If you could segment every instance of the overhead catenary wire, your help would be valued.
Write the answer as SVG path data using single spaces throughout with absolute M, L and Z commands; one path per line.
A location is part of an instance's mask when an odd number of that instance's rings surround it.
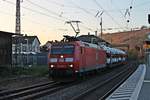
M 150 1 L 146 1 L 146 2 L 141 3 L 134 6 L 134 8 L 136 8 L 146 5 L 150 4 Z M 110 9 L 112 10 L 107 9 L 107 11 L 105 8 L 105 11 L 110 12 L 114 12 L 119 10 L 117 9 L 116 10 L 114 9 L 115 10 Z M 8 3 L 10 3 L 14 5 L 16 4 L 12 2 L 7 0 L 2 0 L 5 1 Z M 97 12 L 97 9 L 90 9 L 86 8 L 86 9 Z M 125 9 L 126 11 L 126 8 L 122 8 L 120 9 L 118 9 L 124 11 Z M 131 1 L 133 2 L 134 0 Z M 132 2 L 131 4 L 133 4 Z M 25 7 L 25 9 L 26 9 L 26 8 Z M 80 9 L 80 8 L 79 7 L 79 9 Z M 84 9 L 84 8 L 83 7 L 83 9 Z M 30 10 L 31 10 L 31 9 L 30 8 Z M 35 11 L 35 10 L 34 9 L 34 11 Z M 58 15 L 59 15 L 59 14 L 58 13 Z
M 66 20 L 70 20 L 68 18 L 61 16 L 59 15 L 61 14 L 58 14 L 48 9 L 37 4 L 29 0 L 25 0 L 28 2 L 33 5 L 38 7 L 52 14 L 58 16 L 56 17 L 60 17 Z
M 47 27 L 49 30 L 50 26 L 47 26 L 40 22 L 33 20 L 29 18 L 22 18 L 27 21 L 35 24 L 35 25 L 39 24 L 40 26 Z M 7 12 L 1 11 L 0 12 L 2 14 L 3 14 L 14 17 L 15 19 L 15 14 L 11 14 Z M 87 27 L 82 24 L 81 23 L 81 27 L 83 27 L 83 28 L 91 31 L 95 31 L 92 29 Z M 103 31 L 117 29 L 121 29 L 119 28 L 103 28 Z M 68 31 L 68 29 L 63 29 L 59 28 L 58 30 L 64 31 Z M 120 28 L 123 29 L 125 27 Z
M 74 6 L 62 4 L 55 1 L 44 0 L 50 2 L 59 6 L 62 7 L 75 8 L 79 9 L 85 12 L 85 13 L 90 14 L 87 12 L 90 12 L 91 16 L 93 14 L 89 11 L 92 11 L 93 13 L 93 11 L 97 12 L 97 9 L 93 9 L 87 8 L 86 9 L 82 7 L 81 7 L 73 2 L 74 1 L 71 1 Z M 118 12 L 118 8 L 117 10 L 115 9 L 111 10 L 113 9 L 109 9 L 105 11 L 110 12 L 116 12 L 117 11 Z M 123 10 L 123 11 L 127 9 L 125 8 L 121 8 L 123 9 L 119 9 L 119 10 Z
M 71 19 L 61 16 L 58 14 L 54 12 L 53 12 L 46 8 L 34 3 L 34 2 L 29 1 L 31 0 L 25 0 L 32 4 L 38 7 L 51 13 L 63 18 L 65 22 L 67 20 L 71 20 Z M 90 28 L 83 27 L 89 30 Z M 84 24 L 83 26 L 85 26 Z
M 63 21 L 65 21 L 61 19 L 54 16 L 52 16 L 48 14 L 35 10 L 32 9 L 24 6 L 21 7 L 29 11 L 40 14 L 41 15 L 49 17 L 57 20 Z M 7 0 L 4 1 L 10 4 L 15 5 L 17 5 L 15 3 Z
M 64 4 L 59 3 L 55 1 L 50 0 L 52 1 L 48 0 L 48 2 L 50 1 L 52 3 L 59 6 L 64 7 Z M 46 1 L 47 1 L 47 0 L 46 0 Z
M 97 20 L 96 16 L 95 18 L 95 13 L 91 13 L 89 10 L 88 8 L 88 10 L 84 8 L 79 6 L 79 5 L 75 3 L 71 0 L 71 2 L 76 8 L 81 10 L 87 14 L 91 16 L 95 19 Z M 91 28 L 86 27 L 88 26 L 83 25 L 82 27 L 83 27 L 89 30 L 90 31 L 95 31 Z M 87 17 L 86 16 L 86 18 L 87 18 Z M 96 20 L 96 22 L 97 22 L 97 21 Z
M 131 5 L 125 9 L 125 13 L 124 13 L 120 10 L 117 8 L 119 8 L 118 5 L 114 4 L 112 1 L 112 0 L 111 1 L 111 4 L 112 2 L 114 6 L 117 10 L 118 9 L 118 10 L 125 21 L 126 23 L 126 27 L 128 28 L 130 20 L 131 20 L 130 15 L 131 17 L 131 13 L 132 5 Z M 133 4 L 133 0 L 131 2 L 131 4 Z M 130 22 L 130 24 L 131 24 L 131 23 Z
M 88 14 L 89 15 L 93 17 L 97 16 L 92 14 L 94 13 L 91 13 L 89 10 L 88 12 L 89 8 L 88 10 L 82 7 L 81 7 L 75 3 L 71 0 L 72 4 L 76 6 L 74 7 L 76 7 L 81 10 Z M 116 21 L 115 20 L 111 15 L 107 13 L 109 17 L 111 17 L 112 20 L 120 27 L 120 24 Z M 103 10 L 103 8 L 101 6 L 102 12 L 109 12 L 107 10 Z M 87 28 L 89 30 L 93 30 L 91 28 Z M 122 9 L 120 10 L 126 10 L 124 9 L 126 8 Z M 122 28 L 118 28 L 120 29 Z M 111 12 L 111 11 L 110 10 L 110 12 Z
M 23 20 L 25 20 L 29 22 L 36 24 L 34 25 L 39 25 L 43 27 L 48 27 L 46 28 L 50 29 L 50 26 L 46 26 L 46 24 L 33 20 L 29 18 L 23 18 Z M 14 17 L 15 19 L 15 14 L 11 14 L 7 12 L 3 11 L 0 11 L 0 13 L 5 15 Z
M 49 30 L 50 26 L 45 26 L 43 23 L 36 21 L 29 18 L 23 18 L 25 20 L 29 22 L 34 23 L 36 26 L 38 23 L 40 26 L 42 26 L 42 27 L 47 27 Z M 7 12 L 4 12 L 4 11 L 0 11 L 1 14 L 5 14 L 5 15 L 11 16 L 15 18 L 15 15 L 14 14 L 11 14 Z M 83 27 L 85 29 L 92 31 L 94 30 L 83 25 L 83 24 L 81 24 L 81 27 Z M 120 28 L 103 28 L 103 31 L 105 31 L 105 30 L 120 29 Z M 61 30 L 61 31 L 68 31 L 68 29 L 61 29 L 60 27 L 58 30 Z M 122 28 L 121 29 L 122 29 Z
M 62 21 L 64 23 L 67 19 L 70 20 L 67 18 L 60 17 L 58 15 L 60 14 L 56 14 L 55 15 L 55 16 L 53 16 L 50 15 L 46 13 L 40 11 L 34 10 L 30 8 L 23 6 L 22 7 L 22 8 L 27 10 L 41 15 L 44 16 L 52 18 L 56 20 Z M 15 3 L 8 0 L 4 0 L 5 2 L 13 5 L 17 5 Z M 91 29 L 89 28 L 85 28 L 88 27 L 84 25 L 82 25 L 86 27 L 82 27 L 89 30 Z M 57 18 L 56 15 L 58 16 L 58 17 Z M 46 8 L 41 8 L 44 9 Z M 55 13 L 50 13 L 53 14 Z M 48 9 L 47 11 L 49 11 Z M 83 23 L 82 22 L 82 24 L 83 24 Z
M 64 20 L 59 19 L 55 17 L 49 15 L 42 12 L 31 9 L 24 6 L 23 7 L 23 8 L 29 11 L 40 14 L 41 15 L 52 18 L 56 20 L 63 21 L 64 23 Z M 29 22 L 34 23 L 37 25 L 38 23 L 38 25 L 42 25 L 43 27 L 47 27 L 47 29 L 50 29 L 50 25 L 48 28 L 48 26 L 43 24 L 44 23 L 38 22 L 37 21 L 27 18 L 23 18 L 23 20 L 25 20 Z M 10 4 L 15 5 L 15 3 L 7 0 L 5 0 L 5 2 Z M 6 13 L 4 11 L 3 15 L 4 14 L 10 15 L 15 17 L 15 15 Z M 2 13 L 1 11 L 0 13 Z
M 82 7 L 81 7 L 75 3 L 71 0 L 72 4 L 79 9 L 92 16 L 94 15 L 89 11 Z
M 123 18 L 124 19 L 126 19 L 123 13 L 119 8 L 118 5 L 114 4 L 112 1 L 112 0 L 111 1 L 111 5 L 113 3 L 114 6 L 121 15 Z M 127 9 L 123 9 L 123 11 L 125 10 Z
M 78 8 L 79 7 L 74 5 L 77 5 L 74 3 L 73 2 L 74 6 L 64 4 L 62 4 L 59 2 L 54 1 L 50 0 L 52 1 L 48 0 L 44 0 L 50 2 L 57 5 L 61 7 L 75 8 L 81 9 L 79 8 L 81 8 L 89 12 L 89 11 L 93 11 L 97 12 L 97 9 L 92 9 L 86 8 L 86 9 L 82 7 Z M 105 9 L 105 11 L 110 12 L 118 12 L 126 10 L 126 8 L 122 8 L 120 9 Z M 131 5 L 134 5 L 132 4 L 136 1 L 135 0 L 131 0 Z M 148 1 L 146 2 L 141 4 L 145 4 L 150 3 L 150 1 Z M 140 3 L 139 6 L 142 6 Z M 138 6 L 139 5 L 135 6 L 138 7 Z M 112 0 L 111 1 L 112 3 Z
M 88 10 L 82 7 L 75 3 L 71 0 L 71 2 L 76 8 L 81 10 L 87 14 L 91 16 L 95 19 L 95 13 L 92 13 Z
M 131 6 L 132 6 L 134 2 L 133 1 L 135 0 L 131 0 Z
M 69 7 L 73 8 L 77 8 L 76 7 L 69 5 L 63 4 L 59 2 L 56 2 L 56 0 L 55 1 L 51 0 L 44 0 L 46 1 L 54 4 L 61 7 L 64 7 L 71 8 Z
M 103 9 L 103 10 L 107 15 L 108 16 L 112 19 L 112 22 L 113 20 L 115 24 L 119 26 L 118 27 L 122 26 L 120 25 L 108 12 L 99 4 L 100 3 L 96 1 L 98 0 L 93 0 L 96 5 L 101 9 Z
M 44 16 L 52 18 L 56 20 L 59 20 L 63 22 L 67 20 L 64 20 L 63 18 L 57 15 L 60 15 L 56 13 L 56 15 L 51 13 L 50 14 L 42 12 L 39 10 L 34 10 L 30 8 L 23 6 L 23 8 L 32 12 L 37 13 Z M 135 5 L 134 8 L 140 6 L 146 5 L 150 2 L 149 1 L 139 4 L 137 5 L 139 6 Z M 9 0 L 3 0 L 7 2 Z M 110 11 L 106 10 L 104 10 L 108 12 Z M 134 2 L 132 1 L 136 2 L 134 0 L 131 1 Z M 125 10 L 123 9 L 125 8 L 121 9 L 121 10 Z M 86 10 L 90 12 L 92 11 Z M 90 29 L 89 27 L 88 29 Z M 30 1 L 31 1 L 32 0 L 30 0 Z M 11 1 L 10 0 L 10 2 L 11 2 Z M 15 6 L 15 3 L 14 4 Z M 83 8 L 83 7 L 82 6 L 82 8 Z M 80 9 L 80 8 L 79 7 L 79 9 Z M 45 9 L 45 11 L 46 11 L 46 10 Z

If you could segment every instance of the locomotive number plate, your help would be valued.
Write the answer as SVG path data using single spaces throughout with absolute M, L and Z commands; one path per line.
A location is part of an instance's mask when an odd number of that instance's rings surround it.
M 59 61 L 60 62 L 64 62 L 64 58 L 60 58 Z

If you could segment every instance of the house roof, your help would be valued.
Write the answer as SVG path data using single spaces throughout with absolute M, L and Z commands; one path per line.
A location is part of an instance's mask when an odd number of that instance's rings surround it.
M 28 40 L 28 42 L 29 44 L 32 44 L 35 38 L 37 38 L 38 42 L 41 44 L 37 36 L 23 36 L 23 37 L 19 37 L 19 38 L 21 38 L 20 42 L 21 41 L 21 43 L 23 43 L 23 44 L 27 44 L 27 40 Z M 15 44 L 15 41 L 16 39 L 15 39 L 16 37 L 13 37 L 13 42 Z M 18 41 L 17 43 L 19 43 Z M 26 40 L 26 39 L 28 39 Z M 18 37 L 17 38 L 18 38 Z
M 23 43 L 27 43 L 26 42 L 25 38 L 26 40 L 27 38 L 30 45 L 34 40 L 36 37 L 38 41 L 40 44 L 41 44 L 37 36 L 24 36 L 24 39 Z
M 20 35 L 18 34 L 12 33 L 12 32 L 0 31 L 0 34 L 7 35 Z

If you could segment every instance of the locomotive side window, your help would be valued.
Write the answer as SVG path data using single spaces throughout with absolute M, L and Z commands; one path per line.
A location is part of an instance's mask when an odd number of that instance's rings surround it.
M 82 47 L 80 47 L 80 51 L 82 55 L 84 52 L 84 48 Z

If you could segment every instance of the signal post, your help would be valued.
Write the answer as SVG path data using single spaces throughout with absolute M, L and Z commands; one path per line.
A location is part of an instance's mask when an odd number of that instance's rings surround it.
M 149 67 L 150 65 L 150 31 L 147 36 L 145 41 L 144 42 L 143 49 L 144 47 L 145 52 L 145 56 L 146 66 Z M 150 14 L 148 14 L 148 22 L 150 25 Z

